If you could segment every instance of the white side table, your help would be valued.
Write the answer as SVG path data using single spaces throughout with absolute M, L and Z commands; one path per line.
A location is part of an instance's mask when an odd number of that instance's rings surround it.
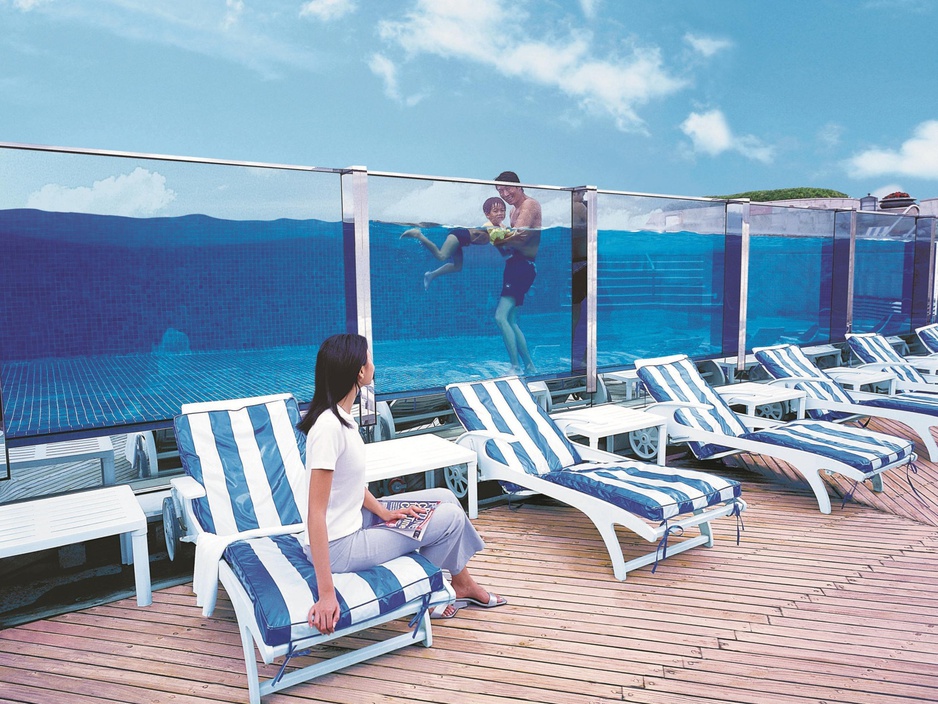
M 814 363 L 820 368 L 823 368 L 819 360 L 828 360 L 830 367 L 836 367 L 840 366 L 842 359 L 842 351 L 838 348 L 831 345 L 818 345 L 816 346 L 810 346 L 801 348 L 803 353 Z
M 757 407 L 786 402 L 791 402 L 795 409 L 796 417 L 800 419 L 804 418 L 806 392 L 782 386 L 752 382 L 744 382 L 714 388 L 731 405 L 737 404 L 745 406 L 747 415 L 754 415 Z
M 147 535 L 147 519 L 131 488 L 127 485 L 119 485 L 89 491 L 36 499 L 0 506 L 0 558 L 29 553 L 118 534 L 123 541 L 130 538 L 138 606 L 149 606 L 152 601 Z
M 727 381 L 731 384 L 735 382 L 736 378 L 739 356 L 733 356 L 711 360 L 721 368 Z M 744 369 L 747 371 L 759 364 L 754 354 L 747 354 L 744 359 Z
M 897 377 L 893 373 L 886 371 L 880 371 L 866 370 L 847 367 L 836 367 L 823 370 L 837 382 L 848 389 L 859 391 L 862 385 L 887 383 L 888 387 L 888 394 L 893 395 L 896 390 Z
M 35 467 L 76 462 L 97 458 L 101 463 L 103 484 L 112 486 L 115 482 L 115 462 L 112 441 L 106 436 L 88 438 L 20 447 L 9 447 L 10 469 Z
M 647 430 L 657 430 L 657 451 L 656 460 L 659 465 L 665 465 L 667 440 L 667 421 L 665 417 L 639 410 L 620 406 L 615 404 L 604 404 L 555 414 L 550 416 L 566 435 L 579 435 L 588 438 L 591 448 L 597 448 L 599 439 L 613 437 L 621 434 Z
M 448 478 L 448 483 L 457 495 L 474 492 L 478 482 L 467 481 L 477 470 L 477 457 L 475 452 L 434 434 L 422 434 L 365 444 L 366 468 L 366 482 L 376 481 L 424 472 L 428 489 L 434 486 L 434 474 L 436 470 L 464 464 L 468 467 L 466 473 Z

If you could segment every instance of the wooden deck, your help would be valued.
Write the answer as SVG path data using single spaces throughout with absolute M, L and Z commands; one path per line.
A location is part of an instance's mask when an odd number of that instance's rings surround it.
M 505 505 L 484 510 L 476 523 L 489 547 L 471 562 L 480 581 L 509 598 L 509 605 L 495 610 L 465 609 L 452 621 L 435 622 L 433 648 L 411 647 L 265 698 L 265 702 L 469 702 L 505 704 L 509 702 L 695 704 L 738 702 L 758 704 L 887 703 L 938 701 L 938 533 L 933 516 L 923 523 L 888 507 L 914 505 L 904 477 L 894 472 L 887 478 L 887 501 L 876 507 L 852 503 L 823 517 L 808 491 L 752 472 L 732 469 L 721 472 L 744 481 L 744 495 L 750 506 L 739 546 L 735 521 L 726 518 L 715 525 L 716 545 L 669 558 L 652 575 L 650 566 L 632 573 L 624 583 L 614 579 L 602 542 L 589 520 L 573 509 L 545 502 L 511 510 Z M 214 618 L 203 619 L 187 585 L 154 592 L 153 607 L 139 608 L 129 599 L 0 631 L 0 701 L 53 704 L 246 702 L 247 698 L 240 640 L 230 605 L 222 594 Z M 938 481 L 937 467 L 924 461 L 917 482 L 923 495 L 934 497 Z M 648 547 L 629 533 L 620 534 L 627 553 L 637 554 Z

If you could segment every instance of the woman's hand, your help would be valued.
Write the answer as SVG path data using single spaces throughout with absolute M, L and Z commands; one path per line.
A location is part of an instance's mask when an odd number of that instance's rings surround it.
M 381 512 L 385 515 L 379 515 L 379 519 L 383 522 L 395 521 L 403 518 L 414 517 L 418 517 L 423 515 L 427 512 L 426 508 L 415 505 L 411 505 L 401 509 L 392 511 L 385 509 Z
M 334 592 L 327 595 L 321 596 L 320 600 L 314 603 L 310 609 L 308 615 L 308 624 L 324 634 L 331 634 L 334 632 L 340 616 L 340 607 Z

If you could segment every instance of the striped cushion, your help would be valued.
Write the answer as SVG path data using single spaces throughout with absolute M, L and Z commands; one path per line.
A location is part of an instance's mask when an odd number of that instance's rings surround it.
M 892 372 L 901 380 L 917 383 L 928 383 L 926 378 L 917 370 L 910 366 L 906 360 L 896 352 L 885 338 L 875 333 L 848 335 L 847 341 L 851 349 L 862 362 L 874 364 L 895 364 L 895 367 L 888 367 L 888 371 Z
M 938 397 L 932 394 L 908 392 L 884 397 L 861 401 L 861 405 L 925 414 L 938 417 Z
M 513 441 L 491 440 L 486 443 L 486 452 L 494 460 L 529 474 L 542 475 L 579 463 L 581 459 L 576 449 L 537 402 L 521 380 L 513 378 L 452 385 L 446 388 L 447 397 L 462 425 L 469 431 L 485 431 L 509 434 L 515 437 Z
M 235 410 L 219 410 L 184 414 L 175 419 L 175 434 L 183 467 L 188 474 L 205 487 L 206 497 L 194 501 L 194 512 L 204 531 L 220 535 L 230 535 L 247 530 L 303 523 L 306 517 L 308 490 L 305 466 L 305 436 L 296 429 L 299 413 L 296 400 L 291 397 L 248 406 Z
M 856 403 L 854 398 L 828 375 L 820 369 L 795 345 L 782 345 L 755 350 L 755 356 L 774 379 L 795 378 L 809 378 L 818 380 L 798 382 L 794 387 L 805 392 L 809 398 L 837 403 L 850 404 Z M 835 420 L 845 418 L 848 414 L 817 409 L 810 409 L 806 412 L 810 418 L 822 420 Z
M 308 611 L 318 597 L 316 576 L 312 566 L 296 536 L 277 536 L 238 541 L 226 549 L 225 558 L 252 601 L 263 642 L 271 646 L 281 645 L 319 634 L 306 622 Z M 333 578 L 341 611 L 337 630 L 364 623 L 401 607 L 413 599 L 439 592 L 433 599 L 440 602 L 448 600 L 442 572 L 425 558 L 415 552 L 366 570 L 353 573 L 335 573 Z
M 660 522 L 681 514 L 705 508 L 740 496 L 741 488 L 738 482 L 723 479 L 714 475 L 695 471 L 663 467 L 624 459 L 618 464 L 584 463 L 572 468 L 543 475 L 546 480 L 602 499 L 627 511 L 652 521 Z
M 779 426 L 747 434 L 746 439 L 802 450 L 842 462 L 864 473 L 869 473 L 912 455 L 913 444 L 907 440 L 881 434 L 820 421 L 798 420 Z
M 722 397 L 704 382 L 695 365 L 684 355 L 661 359 L 658 363 L 639 366 L 637 372 L 651 396 L 658 402 L 676 401 L 707 404 L 712 407 L 708 409 L 680 409 L 674 416 L 676 421 L 689 427 L 735 437 L 743 435 L 749 431 Z M 729 448 L 697 442 L 688 442 L 696 457 L 704 459 Z
M 933 323 L 933 324 L 917 329 L 916 332 L 919 338 L 922 343 L 930 353 L 938 353 L 938 323 Z

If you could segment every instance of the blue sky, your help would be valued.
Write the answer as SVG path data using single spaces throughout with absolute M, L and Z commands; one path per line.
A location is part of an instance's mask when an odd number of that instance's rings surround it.
M 515 169 L 526 183 L 566 186 L 589 184 L 605 189 L 697 196 L 796 186 L 832 187 L 854 196 L 903 190 L 918 198 L 938 197 L 938 0 L 647 1 L 589 0 L 0 0 L 0 141 L 328 167 L 363 165 L 372 170 L 489 179 L 504 169 Z

